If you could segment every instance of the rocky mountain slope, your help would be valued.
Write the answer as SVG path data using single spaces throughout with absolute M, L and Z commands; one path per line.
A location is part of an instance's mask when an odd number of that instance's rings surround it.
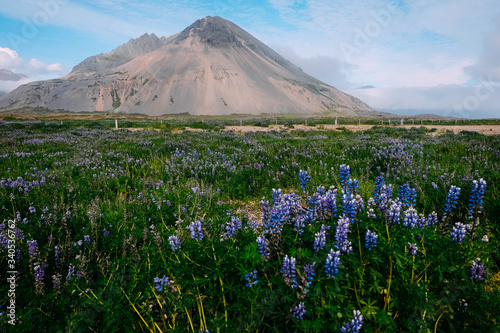
M 80 111 L 107 111 L 129 113 L 140 113 L 152 116 L 183 113 L 213 115 L 240 113 L 250 114 L 271 113 L 318 113 L 328 111 L 336 111 L 353 116 L 357 110 L 370 111 L 370 107 L 358 99 L 342 92 L 308 75 L 238 26 L 219 17 L 206 17 L 195 22 L 181 32 L 168 38 L 145 34 L 122 45 L 111 52 L 87 58 L 79 64 L 67 75 L 59 79 L 29 83 L 20 87 L 0 99 L 0 108 L 42 107 L 53 110 Z

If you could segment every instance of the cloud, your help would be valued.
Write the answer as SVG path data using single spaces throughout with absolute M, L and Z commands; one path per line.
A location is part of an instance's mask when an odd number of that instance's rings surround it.
M 18 81 L 0 81 L 0 92 L 9 92 L 21 85 L 36 80 L 52 78 L 62 75 L 65 70 L 62 65 L 58 63 L 48 64 L 34 58 L 27 61 L 19 57 L 18 53 L 15 51 L 5 47 L 0 47 L 0 69 L 8 69 L 15 73 L 23 74 L 29 77 Z
M 313 57 L 303 57 L 299 55 L 291 48 L 282 46 L 278 46 L 273 49 L 285 58 L 301 68 L 306 73 L 326 83 L 333 84 L 336 88 L 343 89 L 349 88 L 353 85 L 348 80 L 348 78 L 351 74 L 352 70 L 358 67 L 354 65 L 335 58 L 322 55 L 318 55 Z
M 469 66 L 464 69 L 466 73 L 470 75 L 474 78 L 483 80 L 487 78 L 500 82 L 500 16 L 496 18 L 497 24 L 496 30 L 486 35 L 481 56 L 476 63 L 471 66 Z
M 397 113 L 406 110 L 410 110 L 419 111 L 416 113 L 434 113 L 438 112 L 444 115 L 455 116 L 466 118 L 500 117 L 500 84 L 489 81 L 484 81 L 479 84 L 468 86 L 450 84 L 431 87 L 389 88 L 357 89 L 347 92 L 359 98 L 377 110 L 384 110 Z

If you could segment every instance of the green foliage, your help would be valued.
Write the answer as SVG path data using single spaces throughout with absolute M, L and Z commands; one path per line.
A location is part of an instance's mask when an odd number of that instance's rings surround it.
M 174 119 L 166 121 L 119 120 L 119 127 L 156 128 L 165 131 L 114 131 L 114 119 L 102 120 L 67 120 L 63 122 L 5 121 L 0 128 L 0 167 L 3 179 L 0 188 L 0 222 L 14 220 L 22 235 L 14 242 L 21 255 L 15 259 L 15 270 L 20 271 L 16 287 L 16 326 L 9 325 L 7 316 L 0 317 L 0 331 L 19 332 L 187 332 L 238 332 L 333 332 L 352 319 L 353 310 L 360 310 L 364 318 L 363 332 L 494 332 L 500 324 L 499 218 L 500 138 L 468 132 L 432 136 L 423 128 L 376 127 L 364 132 L 295 131 L 291 133 L 267 132 L 239 134 L 216 131 L 231 122 Z M 331 279 L 323 271 L 329 250 L 335 248 L 335 233 L 342 208 L 339 173 L 340 164 L 350 164 L 351 176 L 359 181 L 359 194 L 366 206 L 373 195 L 375 177 L 383 175 L 386 183 L 394 186 L 392 199 L 396 199 L 398 190 L 407 181 L 417 192 L 416 211 L 425 216 L 435 211 L 440 219 L 436 225 L 413 229 L 400 223 L 387 224 L 387 217 L 376 207 L 372 218 L 367 207 L 357 215 L 348 235 L 354 251 L 341 254 L 339 272 Z M 262 223 L 261 199 L 272 202 L 272 189 L 282 188 L 283 194 L 298 193 L 305 212 L 317 187 L 321 185 L 338 189 L 337 216 L 314 217 L 298 234 L 292 221 L 284 222 L 280 236 L 270 237 Z M 307 294 L 287 285 L 280 271 L 286 254 L 295 258 L 300 286 L 305 266 L 316 261 L 315 276 Z M 488 183 L 481 212 L 475 212 L 472 222 L 467 217 L 472 180 L 483 178 Z M 449 239 L 454 222 L 477 223 L 472 233 L 460 244 Z M 455 209 L 442 221 L 447 192 L 452 184 L 462 188 Z M 472 261 L 479 257 L 485 266 L 485 280 L 471 280 Z M 325 248 L 315 252 L 312 245 L 322 225 L 328 226 Z M 202 220 L 203 240 L 193 240 L 187 226 Z M 270 257 L 260 256 L 256 238 L 264 235 L 269 241 Z M 369 250 L 363 244 L 367 229 L 378 234 L 378 246 Z M 9 250 L 0 245 L 2 279 L 7 279 Z M 242 227 L 232 239 L 226 234 L 232 218 L 240 218 Z M 9 285 L 0 283 L 1 311 L 7 311 Z M 293 317 L 290 310 L 303 301 L 307 312 L 301 322 Z M 304 191 L 299 187 L 298 170 L 308 170 L 311 179 Z M 259 283 L 247 288 L 245 274 L 256 268 Z M 155 288 L 154 278 L 164 276 L 174 280 L 160 291 Z M 168 237 L 175 235 L 181 240 L 181 249 L 171 250 Z M 201 128 L 211 132 L 166 132 L 181 127 Z M 36 265 L 44 266 L 43 282 L 35 282 Z M 39 242 L 36 253 L 28 253 L 31 238 Z M 418 245 L 417 256 L 409 253 L 408 242 Z M 69 265 L 75 265 L 74 275 L 67 280 Z M 261 126 L 273 125 L 275 120 L 261 120 Z M 53 289 L 54 276 L 60 278 L 61 285 Z M 7 239 L 8 222 L 0 237 Z M 7 186 L 21 177 L 26 181 Z M 55 245 L 61 248 L 57 261 Z

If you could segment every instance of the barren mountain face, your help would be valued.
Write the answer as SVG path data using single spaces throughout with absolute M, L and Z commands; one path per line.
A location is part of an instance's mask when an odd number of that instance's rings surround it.
M 372 110 L 369 106 L 361 101 L 311 77 L 258 40 L 234 24 L 219 17 L 207 17 L 197 21 L 181 32 L 168 38 L 146 34 L 123 45 L 108 53 L 90 57 L 74 67 L 71 73 L 60 79 L 36 82 L 22 86 L 0 99 L 0 108 L 43 107 L 54 110 L 81 111 L 106 111 L 152 115 L 187 113 L 202 115 L 216 115 L 238 113 L 252 114 L 269 113 L 316 113 L 332 111 L 353 115 L 356 110 Z

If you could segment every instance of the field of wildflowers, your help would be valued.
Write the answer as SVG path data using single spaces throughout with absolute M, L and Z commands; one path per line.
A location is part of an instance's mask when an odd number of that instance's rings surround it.
M 221 125 L 202 123 L 209 131 L 172 133 L 167 125 L 159 126 L 160 131 L 111 130 L 107 124 L 98 122 L 0 121 L 0 252 L 2 256 L 0 263 L 0 330 L 12 332 L 461 332 L 496 332 L 500 326 L 500 260 L 499 256 L 500 200 L 500 137 L 467 132 L 430 136 L 424 128 L 375 127 L 363 133 L 304 131 L 235 134 L 219 130 Z M 9 309 L 11 284 L 6 281 L 15 269 L 15 314 Z

